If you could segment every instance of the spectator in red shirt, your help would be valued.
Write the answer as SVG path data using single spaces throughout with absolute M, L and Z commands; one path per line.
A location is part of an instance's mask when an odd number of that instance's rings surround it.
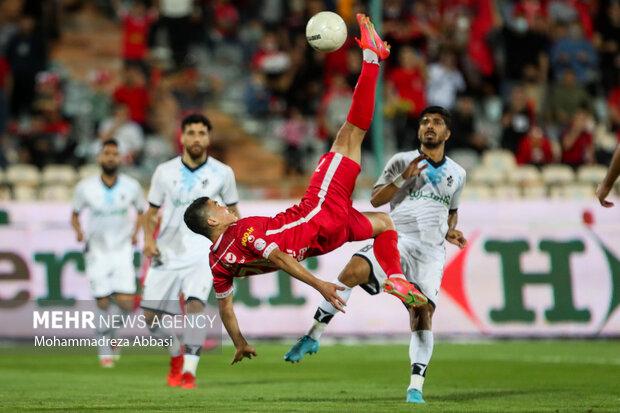
M 0 56 L 0 139 L 5 131 L 8 117 L 8 101 L 7 96 L 9 92 L 10 79 L 11 75 L 10 71 L 10 67 L 8 63 L 5 58 Z
M 126 104 L 129 109 L 130 119 L 141 125 L 143 128 L 146 127 L 149 104 L 149 94 L 146 85 L 146 79 L 144 74 L 138 65 L 130 64 L 125 66 L 123 77 L 124 77 L 123 83 L 114 91 L 113 96 L 115 102 Z
M 550 140 L 545 135 L 541 127 L 537 125 L 533 125 L 530 129 L 527 135 L 523 137 L 519 143 L 516 157 L 517 163 L 521 165 L 528 164 L 540 166 L 554 162 L 552 146 Z
M 593 162 L 594 158 L 594 144 L 593 133 L 596 126 L 588 109 L 584 107 L 579 109 L 575 114 L 572 122 L 569 128 L 563 133 L 561 138 L 562 150 L 562 162 L 571 166 L 576 167 Z
M 124 61 L 136 61 L 141 62 L 147 57 L 148 47 L 148 36 L 150 28 L 156 19 L 156 17 L 153 13 L 149 13 L 143 0 L 134 0 L 131 7 L 128 11 L 122 11 L 121 16 L 123 28 L 122 43 L 122 54 Z
M 616 133 L 616 134 L 620 143 L 620 85 L 617 85 L 610 93 L 608 99 L 608 105 L 609 117 L 611 125 L 612 131 Z
M 398 57 L 399 64 L 388 74 L 388 88 L 390 99 L 390 107 L 394 110 L 397 144 L 399 150 L 403 150 L 408 145 L 410 145 L 410 136 L 417 128 L 417 119 L 419 114 L 426 105 L 426 71 L 424 59 L 418 55 L 412 47 L 408 46 L 403 46 L 400 50 Z

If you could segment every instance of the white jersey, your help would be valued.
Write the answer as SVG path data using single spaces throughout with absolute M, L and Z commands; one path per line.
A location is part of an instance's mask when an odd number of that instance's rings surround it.
M 211 243 L 206 237 L 192 232 L 186 225 L 183 216 L 188 205 L 197 198 L 205 196 L 228 206 L 238 203 L 238 195 L 233 171 L 229 166 L 211 157 L 203 164 L 193 170 L 183 163 L 180 156 L 158 165 L 152 178 L 148 201 L 153 207 L 162 207 L 162 217 L 157 238 L 157 245 L 161 255 L 162 264 L 170 269 L 191 266 L 208 255 Z
M 124 248 L 131 245 L 131 236 L 135 227 L 135 219 L 129 210 L 131 206 L 141 213 L 145 206 L 144 196 L 140 185 L 135 179 L 120 173 L 114 185 L 109 187 L 103 182 L 100 175 L 89 177 L 80 181 L 76 187 L 73 200 L 73 210 L 78 213 L 86 209 L 90 210 L 86 225 L 86 239 L 88 248 L 96 251 L 114 250 Z
M 447 219 L 450 211 L 458 208 L 460 195 L 465 184 L 466 172 L 462 167 L 446 156 L 441 162 L 423 161 L 419 164 L 429 163 L 419 176 L 409 179 L 402 188 L 397 191 L 390 203 L 390 213 L 399 234 L 412 237 L 419 240 L 423 243 L 438 246 L 443 246 L 448 227 Z M 413 151 L 397 153 L 389 160 L 375 186 L 379 186 L 393 182 L 420 153 L 417 149 Z

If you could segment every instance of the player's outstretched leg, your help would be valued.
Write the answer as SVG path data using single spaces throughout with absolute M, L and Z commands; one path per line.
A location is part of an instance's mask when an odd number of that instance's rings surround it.
M 412 331 L 409 349 L 409 353 L 411 366 L 411 380 L 407 390 L 406 401 L 410 403 L 414 403 L 418 404 L 425 403 L 423 396 L 423 387 L 425 379 L 426 371 L 432 355 L 434 344 L 434 340 L 432 330 L 432 317 L 434 312 L 434 308 L 430 303 L 417 308 L 409 308 L 411 329 Z
M 337 311 L 327 300 L 323 299 L 316 311 L 314 317 L 314 322 L 307 334 L 300 338 L 284 356 L 284 360 L 293 363 L 301 361 L 306 354 L 313 354 L 319 351 L 319 341 L 328 324 L 337 312 Z M 370 267 L 366 261 L 360 257 L 354 256 L 344 268 L 334 283 L 344 288 L 344 290 L 337 292 L 346 303 L 351 295 L 352 288 L 360 284 L 368 282 L 371 271 Z
M 410 306 L 420 306 L 426 304 L 428 300 L 416 287 L 407 280 L 403 273 L 401 265 L 400 253 L 398 249 L 398 236 L 391 218 L 388 214 L 381 212 L 365 212 L 361 214 L 369 220 L 372 226 L 372 234 L 374 238 L 373 247 L 373 252 L 381 268 L 387 276 L 387 278 L 383 285 L 384 291 L 399 298 L 404 303 Z
M 366 132 L 370 127 L 374 110 L 376 85 L 379 74 L 379 62 L 387 58 L 390 54 L 389 45 L 382 41 L 369 18 L 362 14 L 358 14 L 357 18 L 360 29 L 361 39 L 356 39 L 363 52 L 363 58 L 362 69 L 356 86 L 353 95 L 351 106 L 348 113 L 347 120 L 337 134 L 335 141 L 330 151 L 339 153 L 359 163 L 361 162 L 361 144 Z

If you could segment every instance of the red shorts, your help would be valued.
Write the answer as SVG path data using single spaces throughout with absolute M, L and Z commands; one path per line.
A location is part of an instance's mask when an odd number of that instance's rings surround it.
M 368 218 L 352 207 L 351 196 L 355 187 L 356 180 L 361 169 L 358 163 L 338 153 L 330 152 L 322 157 L 310 180 L 309 186 L 301 202 L 298 206 L 307 220 L 306 228 L 302 228 L 305 236 L 312 235 L 310 255 L 321 255 L 336 249 L 346 242 L 367 239 L 372 237 L 372 226 Z

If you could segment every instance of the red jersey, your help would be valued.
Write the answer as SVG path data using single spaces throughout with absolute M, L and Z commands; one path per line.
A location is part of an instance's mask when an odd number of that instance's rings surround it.
M 223 298 L 232 293 L 233 278 L 266 273 L 278 269 L 266 258 L 277 248 L 300 261 L 308 257 L 325 254 L 337 248 L 347 241 L 369 239 L 372 235 L 372 227 L 368 219 L 352 207 L 351 196 L 360 167 L 356 162 L 339 154 L 331 152 L 322 157 L 311 179 L 309 187 L 300 203 L 273 217 L 265 217 L 257 216 L 241 219 L 227 229 L 211 247 L 210 262 L 214 280 L 214 289 L 218 298 Z
M 149 99 L 148 90 L 143 86 L 134 86 L 120 85 L 114 92 L 113 97 L 116 102 L 123 103 L 127 105 L 129 111 L 129 115 L 132 120 L 140 124 L 144 124 L 146 120 L 149 103 Z
M 147 40 L 149 29 L 153 21 L 153 17 L 148 15 L 136 16 L 128 14 L 123 17 L 123 38 L 122 42 L 123 46 L 123 58 L 141 60 L 145 58 L 148 48 Z

